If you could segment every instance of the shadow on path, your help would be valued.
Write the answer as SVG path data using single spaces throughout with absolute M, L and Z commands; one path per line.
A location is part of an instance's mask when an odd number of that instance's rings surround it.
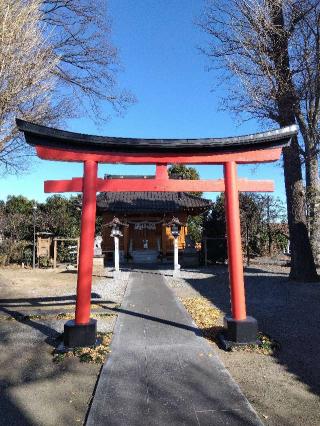
M 38 321 L 35 321 L 17 311 L 13 311 L 8 309 L 4 307 L 0 307 L 0 312 L 3 312 L 8 315 L 13 319 L 18 322 L 28 326 L 42 333 L 46 337 L 45 342 L 54 348 L 56 344 L 56 340 L 61 334 L 54 329 Z
M 76 300 L 76 295 L 65 295 L 61 296 L 50 296 L 30 298 L 29 297 L 11 298 L 4 298 L 0 299 L 0 307 L 4 306 L 5 307 L 38 307 L 36 306 L 43 307 L 47 307 L 65 305 L 74 305 Z M 102 303 L 101 296 L 95 292 L 91 294 L 93 304 L 96 300 Z M 104 303 L 114 303 L 111 301 L 103 300 Z
M 10 383 L 4 381 L 0 381 L 1 396 L 0 399 L 0 414 L 1 412 L 0 421 L 0 426 L 6 426 L 10 425 L 19 426 L 34 426 L 34 422 L 26 417 L 25 413 L 23 413 L 13 401 L 8 392 L 8 390 L 10 387 Z

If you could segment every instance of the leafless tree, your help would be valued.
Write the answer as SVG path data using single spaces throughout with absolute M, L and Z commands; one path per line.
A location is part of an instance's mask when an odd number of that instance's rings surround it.
M 15 126 L 15 115 L 19 114 L 31 120 L 41 120 L 46 121 L 48 115 L 51 115 L 51 95 L 56 83 L 56 79 L 52 73 L 59 60 L 45 39 L 39 22 L 41 21 L 40 0 L 33 0 L 27 3 L 13 0 L 0 0 L 0 162 L 7 169 L 16 167 L 19 163 L 18 158 L 27 154 L 26 148 L 17 134 Z
M 320 1 L 308 2 L 309 3 L 302 20 L 297 23 L 295 35 L 297 39 L 294 44 L 294 53 L 292 55 L 296 63 L 292 66 L 293 72 L 293 77 L 296 100 L 295 105 L 295 113 L 302 137 L 301 149 L 304 161 L 305 167 L 307 211 L 310 239 L 315 259 L 318 265 L 320 264 L 320 190 L 318 157 L 319 153 L 320 131 L 320 21 Z
M 312 280 L 316 278 L 316 271 L 307 228 L 305 188 L 302 175 L 301 154 L 305 154 L 306 164 L 310 164 L 311 146 L 317 140 L 318 136 L 310 143 L 310 134 L 318 127 L 319 113 L 314 111 L 319 107 L 317 98 L 319 94 L 319 55 L 314 54 L 312 44 L 317 44 L 317 34 L 319 30 L 319 1 L 313 0 L 231 0 L 227 2 L 220 0 L 208 0 L 205 14 L 200 25 L 210 36 L 210 44 L 204 51 L 212 60 L 215 67 L 225 70 L 225 75 L 229 80 L 230 91 L 225 105 L 237 112 L 244 112 L 263 121 L 273 121 L 282 126 L 290 125 L 297 121 L 300 127 L 304 145 L 302 151 L 297 138 L 293 139 L 290 147 L 285 148 L 283 156 L 289 228 L 292 251 L 291 278 L 301 280 Z M 315 149 L 312 153 L 314 162 L 317 162 L 317 154 Z M 303 130 L 303 123 L 307 125 L 309 133 Z M 313 94 L 309 91 L 312 79 Z M 309 37 L 311 32 L 315 33 L 313 39 Z M 314 127 L 310 133 L 310 125 Z
M 59 64 L 55 67 L 54 74 L 58 79 L 58 86 L 59 96 L 72 97 L 76 113 L 86 113 L 99 122 L 108 115 L 100 110 L 107 102 L 118 112 L 122 112 L 134 99 L 129 91 L 120 91 L 117 85 L 116 76 L 121 68 L 118 59 L 118 52 L 111 42 L 111 27 L 107 12 L 107 0 L 42 0 L 43 18 L 52 47 L 55 53 L 60 59 Z
M 111 31 L 106 9 L 106 1 L 102 0 L 0 0 L 0 169 L 0 173 L 19 172 L 27 166 L 32 152 L 21 138 L 15 127 L 15 117 L 19 116 L 34 122 L 55 126 L 63 123 L 64 119 L 87 114 L 97 122 L 102 122 L 110 117 L 111 109 L 108 113 L 106 106 L 110 105 L 119 114 L 134 100 L 130 92 L 118 90 L 115 77 L 120 69 L 117 52 L 110 42 Z

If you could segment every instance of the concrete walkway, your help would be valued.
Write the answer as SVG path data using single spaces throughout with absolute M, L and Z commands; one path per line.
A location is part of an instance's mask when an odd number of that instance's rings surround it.
M 88 426 L 110 425 L 115 426 L 174 425 L 262 425 L 257 415 L 217 356 L 207 342 L 199 336 L 192 321 L 166 284 L 163 276 L 152 272 L 131 272 L 127 290 L 115 328 L 111 355 L 102 370 L 87 421 Z

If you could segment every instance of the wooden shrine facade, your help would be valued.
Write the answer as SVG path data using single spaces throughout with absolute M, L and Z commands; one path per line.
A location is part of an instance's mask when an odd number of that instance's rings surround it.
M 256 341 L 257 331 L 257 324 L 255 319 L 247 315 L 246 308 L 240 226 L 239 191 L 268 192 L 275 190 L 272 181 L 254 181 L 238 178 L 237 169 L 238 164 L 265 163 L 279 160 L 282 149 L 290 143 L 292 136 L 296 135 L 298 130 L 295 125 L 272 131 L 237 137 L 190 139 L 151 139 L 108 137 L 88 135 L 49 128 L 17 119 L 18 128 L 24 132 L 27 143 L 35 147 L 38 157 L 45 160 L 83 162 L 83 176 L 68 180 L 46 181 L 44 185 L 45 192 L 83 192 L 80 246 L 75 321 L 65 323 L 64 342 L 67 347 L 93 345 L 96 340 L 96 321 L 90 318 L 93 256 L 96 210 L 96 192 L 195 192 L 225 192 L 231 308 L 232 317 L 225 317 L 226 329 L 225 333 L 226 341 L 237 343 L 251 343 Z M 98 178 L 98 163 L 147 164 L 156 165 L 156 174 L 154 179 L 126 179 L 118 180 Z M 167 168 L 168 164 L 190 164 L 223 165 L 224 178 L 215 180 L 183 180 L 169 179 Z
M 188 233 L 187 220 L 189 216 L 196 216 L 209 210 L 212 204 L 209 200 L 183 192 L 106 192 L 98 194 L 97 201 L 97 213 L 103 217 L 103 224 L 109 223 L 115 216 L 130 226 L 123 229 L 124 235 L 120 240 L 120 250 L 124 260 L 131 260 L 140 259 L 144 252 L 146 254 L 145 258 L 157 261 L 172 257 L 173 249 L 173 238 L 170 228 L 167 224 L 176 216 L 183 224 L 178 239 L 178 247 L 180 251 L 184 251 L 186 247 L 186 238 Z M 114 244 L 113 239 L 110 235 L 110 229 L 103 225 L 103 236 L 102 250 L 107 255 L 114 252 Z M 114 179 L 119 177 L 111 177 Z

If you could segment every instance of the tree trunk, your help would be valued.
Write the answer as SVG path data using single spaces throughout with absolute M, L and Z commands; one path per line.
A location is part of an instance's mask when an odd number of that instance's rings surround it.
M 313 254 L 316 265 L 320 265 L 320 186 L 318 166 L 318 159 L 314 149 L 310 151 L 308 148 L 307 152 L 306 163 L 306 199 L 308 210 L 308 218 L 310 241 Z
M 305 197 L 303 181 L 302 177 L 297 138 L 295 137 L 292 141 L 291 146 L 283 149 L 285 182 L 287 201 L 287 209 L 290 240 L 291 254 L 291 265 L 290 278 L 295 280 L 304 281 L 313 281 L 317 279 L 317 274 L 310 242 L 308 236 L 307 223 L 305 211 Z
M 295 280 L 304 281 L 313 281 L 317 279 L 317 273 L 309 239 L 307 227 L 305 194 L 302 175 L 298 141 L 297 137 L 293 137 L 290 146 L 283 149 L 285 188 L 286 188 L 288 220 L 291 250 L 291 265 L 290 278 Z M 272 44 L 272 50 L 270 54 L 270 58 L 273 62 L 275 67 L 277 79 L 277 100 L 279 123 L 282 126 L 287 126 L 295 123 L 295 109 L 296 97 L 290 69 L 289 50 L 288 35 L 285 28 L 282 2 L 276 2 L 268 0 L 267 4 L 269 8 L 271 18 L 274 30 L 270 32 L 270 37 Z

